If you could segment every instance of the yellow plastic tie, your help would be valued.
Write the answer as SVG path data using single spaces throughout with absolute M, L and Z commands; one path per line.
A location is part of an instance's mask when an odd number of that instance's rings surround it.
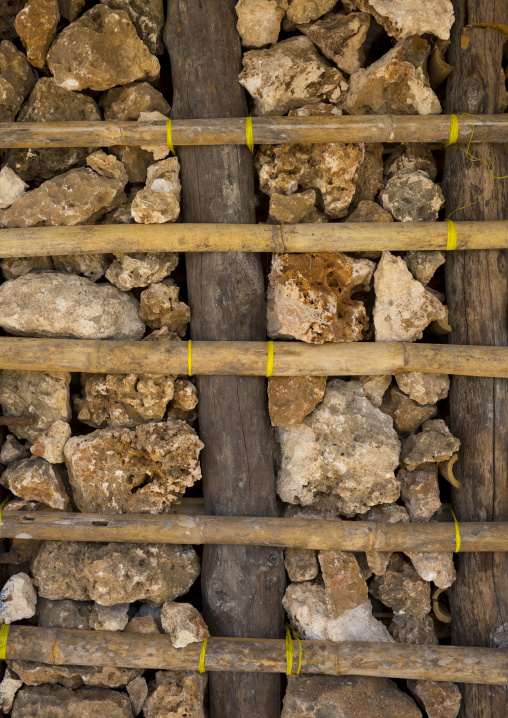
M 291 625 L 291 631 L 293 638 L 297 640 L 299 647 L 299 658 L 298 667 L 296 673 L 298 676 L 300 673 L 302 662 L 302 644 L 300 639 L 295 629 Z
M 291 636 L 291 632 L 290 628 L 287 624 L 285 628 L 286 634 L 286 660 L 287 666 L 286 671 L 286 675 L 292 675 L 292 669 L 294 649 L 294 645 Z
M 274 359 L 274 341 L 268 341 L 268 349 L 267 362 L 266 377 L 271 377 L 273 373 Z
M 444 146 L 445 148 L 458 142 L 459 127 L 458 116 L 455 114 L 451 114 L 450 119 L 449 141 Z
M 454 512 L 452 508 L 451 511 L 454 521 L 455 526 L 456 544 L 455 553 L 458 553 L 460 551 L 461 541 L 459 525 L 458 521 Z
M 192 376 L 192 341 L 188 339 L 187 345 L 188 343 L 188 376 Z
M 172 155 L 176 156 L 176 153 L 173 145 L 172 134 L 172 126 L 171 119 L 166 120 L 167 134 L 167 144 L 171 151 Z
M 456 250 L 457 244 L 457 229 L 455 224 L 452 220 L 448 219 L 446 220 L 447 226 L 447 241 L 446 250 Z
M 252 117 L 250 116 L 246 118 L 246 143 L 248 147 L 252 154 L 254 154 L 254 141 L 253 134 Z
M 205 668 L 205 657 L 207 642 L 207 638 L 205 638 L 202 644 L 199 662 L 198 666 L 198 670 L 200 673 L 204 673 L 206 669 Z
M 0 660 L 5 660 L 6 656 L 6 648 L 8 636 L 10 625 L 8 624 L 2 624 L 0 631 Z

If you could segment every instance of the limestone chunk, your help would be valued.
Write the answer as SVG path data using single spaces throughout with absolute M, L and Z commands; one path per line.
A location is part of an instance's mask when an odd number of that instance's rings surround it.
M 450 587 L 456 579 L 456 572 L 454 566 L 453 553 L 429 553 L 413 552 L 405 551 L 406 555 L 410 558 L 412 563 L 418 574 L 423 580 L 434 583 L 437 587 L 445 589 Z
M 275 224 L 283 224 L 314 223 L 321 220 L 319 213 L 315 206 L 316 198 L 316 194 L 315 190 L 307 190 L 307 191 L 290 195 L 278 194 L 279 193 L 272 194 L 270 198 L 268 223 Z
M 125 184 L 128 182 L 128 176 L 124 166 L 114 155 L 107 154 L 102 150 L 96 150 L 86 158 L 86 162 L 89 167 L 102 176 L 113 179 L 117 179 L 121 181 Z
M 190 307 L 179 299 L 179 288 L 172 279 L 166 279 L 159 283 L 152 284 L 140 294 L 140 308 L 139 315 L 141 320 L 150 327 L 158 329 L 165 326 L 171 331 L 175 332 L 181 337 L 185 335 L 190 318 Z
M 332 60 L 339 68 L 348 74 L 352 74 L 360 69 L 365 60 L 364 44 L 370 24 L 370 16 L 366 13 L 361 12 L 345 15 L 338 13 L 332 13 L 312 24 L 299 25 L 298 29 L 308 36 L 328 59 Z
M 430 598 L 430 584 L 422 580 L 411 564 L 400 554 L 393 554 L 384 575 L 374 577 L 369 587 L 370 593 L 392 609 L 395 615 L 411 616 L 415 618 L 421 618 L 429 613 L 431 609 Z
M 24 53 L 20 52 L 12 42 L 4 39 L 0 44 L 0 122 L 10 122 L 14 120 L 23 102 L 32 89 L 35 82 L 35 74 Z
M 27 51 L 28 59 L 33 66 L 41 69 L 45 67 L 47 52 L 55 36 L 60 18 L 59 6 L 57 0 L 29 0 L 16 17 L 15 28 Z
M 20 459 L 28 458 L 30 454 L 29 450 L 18 441 L 12 434 L 8 434 L 0 451 L 0 463 L 6 465 L 11 463 Z
M 430 615 L 426 615 L 421 618 L 416 618 L 409 616 L 394 615 L 388 630 L 397 643 L 404 643 L 426 645 L 439 645 L 439 642 L 432 617 Z
M 37 596 L 32 579 L 26 573 L 20 572 L 10 577 L 4 585 L 0 593 L 0 623 L 10 624 L 14 622 L 34 616 L 36 611 Z
M 161 55 L 164 51 L 164 47 L 162 41 L 162 35 L 164 24 L 164 9 L 163 0 L 103 0 L 104 4 L 111 8 L 125 11 L 129 18 L 136 28 L 139 36 L 147 46 L 151 53 L 155 55 Z
M 0 326 L 15 336 L 58 337 L 71 337 L 83 339 L 109 339 L 140 340 L 146 327 L 138 317 L 138 303 L 133 297 L 108 284 L 95 284 L 83 277 L 58 273 L 27 274 L 0 285 Z
M 68 423 L 58 420 L 45 432 L 38 437 L 30 449 L 31 453 L 44 459 L 51 464 L 58 464 L 64 462 L 63 448 L 66 442 L 71 436 L 71 429 Z
M 113 210 L 125 201 L 124 182 L 102 177 L 90 169 L 76 168 L 43 183 L 37 188 L 25 193 L 9 208 L 2 213 L 0 223 L 4 227 L 31 227 L 41 225 L 72 225 L 95 222 L 107 212 Z
M 444 198 L 440 187 L 432 182 L 426 173 L 419 170 L 401 170 L 390 178 L 380 194 L 381 205 L 394 216 L 397 221 L 406 222 L 420 221 L 429 222 L 437 220 L 439 211 L 444 205 Z
M 414 36 L 399 43 L 366 69 L 361 69 L 350 76 L 349 89 L 343 103 L 344 109 L 350 114 L 419 114 L 424 115 L 441 113 L 441 106 L 438 98 L 431 88 L 425 70 L 425 65 L 431 46 L 422 38 Z
M 120 254 L 115 255 L 115 259 L 106 272 L 106 278 L 124 292 L 136 287 L 145 287 L 150 284 L 160 282 L 168 276 L 177 266 L 179 259 L 177 253 L 168 252 L 154 254 L 146 253 Z
M 122 631 L 127 625 L 129 618 L 128 619 L 129 604 L 125 603 L 109 606 L 104 606 L 96 603 L 91 611 L 90 620 L 90 628 L 94 630 L 107 631 Z
M 72 22 L 78 17 L 82 10 L 85 5 L 85 0 L 58 0 L 59 7 L 61 16 Z
M 192 382 L 191 380 L 184 378 L 178 378 L 175 383 L 175 392 L 173 402 L 173 408 L 186 412 L 190 411 L 196 407 L 198 402 L 196 386 Z
M 419 522 L 428 521 L 438 511 L 441 506 L 438 478 L 437 465 L 433 463 L 428 463 L 417 467 L 413 470 L 401 469 L 398 473 L 398 477 L 401 481 L 401 496 L 413 522 Z
M 421 718 L 421 714 L 411 697 L 404 693 L 390 679 L 356 676 L 302 675 L 288 678 L 288 687 L 286 691 L 281 718 L 347 718 L 389 718 Z
M 53 601 L 40 596 L 37 604 L 38 624 L 43 627 L 54 628 L 60 628 L 72 630 L 90 630 L 90 618 L 93 604 L 89 602 L 79 601 L 67 599 Z
M 23 195 L 28 186 L 14 171 L 7 166 L 4 166 L 0 172 L 0 208 L 3 209 L 9 207 L 18 199 Z
M 131 210 L 132 216 L 137 223 L 150 224 L 158 224 L 176 221 L 180 213 L 180 205 L 174 194 L 163 191 L 148 189 L 142 189 L 136 195 L 132 203 Z
M 106 716 L 110 718 L 133 718 L 128 697 L 123 693 L 108 689 L 96 689 L 84 688 L 75 691 L 61 686 L 44 685 L 35 687 L 24 687 L 17 693 L 12 713 L 12 718 L 79 718 L 97 718 L 97 716 Z
M 169 634 L 172 645 L 176 648 L 182 648 L 192 643 L 199 642 L 210 636 L 208 629 L 200 613 L 190 603 L 183 603 L 167 602 L 163 605 L 161 616 L 162 626 L 165 633 Z
M 61 87 L 51 77 L 42 77 L 37 82 L 27 101 L 23 106 L 17 119 L 19 122 L 96 121 L 102 119 L 97 105 L 92 98 L 77 92 L 72 92 Z M 30 182 L 49 179 L 76 166 L 84 165 L 86 157 L 91 150 L 84 147 L 73 147 L 69 148 L 20 148 L 8 150 L 6 162 L 23 180 Z M 76 196 L 73 201 L 83 203 L 85 195 L 78 200 Z
M 400 389 L 407 394 L 413 400 L 421 404 L 434 404 L 438 401 L 447 398 L 450 384 L 449 376 L 446 374 L 438 374 L 418 372 L 400 372 L 395 375 L 395 379 Z
M 337 642 L 348 641 L 370 641 L 389 642 L 393 641 L 385 626 L 372 615 L 372 607 L 369 599 L 355 608 L 347 611 L 336 619 L 332 619 L 328 611 L 325 594 L 325 588 L 321 585 L 309 582 L 291 584 L 287 587 L 283 601 L 284 606 L 291 622 L 295 627 L 301 637 L 305 639 L 328 640 Z
M 132 711 L 135 717 L 140 714 L 148 694 L 148 686 L 145 678 L 141 676 L 138 676 L 129 683 L 126 687 L 131 703 Z
M 417 702 L 426 712 L 429 718 L 456 718 L 460 710 L 461 698 L 461 694 L 458 687 L 455 683 L 444 681 L 408 680 L 408 688 L 415 698 Z
M 390 418 L 373 406 L 365 396 L 360 382 L 335 379 L 328 382 L 323 402 L 299 425 L 288 430 L 278 429 L 281 448 L 281 464 L 277 482 L 277 491 L 283 501 L 304 505 L 332 509 L 347 516 L 365 512 L 373 505 L 395 501 L 400 494 L 400 484 L 393 474 L 399 462 L 400 444 Z
M 105 273 L 109 263 L 106 255 L 100 254 L 74 254 L 72 255 L 61 255 L 52 257 L 55 270 L 61 273 L 70 274 L 82 275 L 94 283 L 101 278 Z
M 410 519 L 408 513 L 405 508 L 394 503 L 392 504 L 384 504 L 372 507 L 367 514 L 361 517 L 363 520 L 372 521 L 379 523 L 407 523 Z M 372 551 L 365 554 L 368 565 L 372 572 L 377 575 L 384 574 L 392 556 L 392 552 Z
M 387 32 L 398 40 L 402 40 L 413 35 L 432 34 L 443 40 L 449 39 L 451 27 L 454 21 L 453 6 L 451 0 L 433 0 L 429 3 L 422 3 L 417 0 L 398 0 L 394 2 L 390 0 L 353 0 L 354 5 L 364 11 L 371 13 L 379 24 L 383 26 Z
M 136 29 L 124 10 L 113 10 L 103 4 L 98 4 L 86 12 L 62 31 L 51 47 L 47 57 L 48 66 L 57 84 L 69 90 L 80 90 L 85 89 L 104 90 L 138 80 L 154 80 L 158 78 L 160 70 L 159 62 L 138 36 Z
M 425 286 L 433 276 L 438 267 L 445 263 L 445 254 L 441 251 L 408 251 L 405 257 L 406 263 L 413 276 Z
M 23 685 L 23 681 L 21 680 L 7 667 L 0 685 L 0 710 L 5 714 L 10 713 L 16 693 Z
M 403 144 L 395 148 L 386 161 L 384 167 L 384 173 L 390 178 L 402 170 L 423 171 L 434 181 L 437 175 L 437 166 L 431 151 L 426 145 L 418 143 L 411 143 L 409 144 Z
M 389 252 L 384 252 L 374 275 L 374 285 L 376 298 L 373 312 L 376 341 L 390 342 L 395 341 L 414 341 L 422 338 L 424 329 L 433 321 L 441 319 L 445 316 L 445 309 L 438 299 L 423 287 L 421 283 L 413 278 L 404 261 Z
M 235 7 L 238 19 L 237 30 L 242 40 L 242 45 L 246 47 L 260 47 L 277 42 L 279 35 L 282 19 L 288 7 L 288 0 L 239 0 Z
M 312 189 L 318 191 L 325 213 L 332 218 L 340 218 L 345 216 L 356 192 L 358 172 L 365 156 L 365 148 L 363 144 L 357 145 L 337 143 L 311 145 L 262 145 L 254 160 L 259 176 L 261 190 L 270 196 L 276 193 L 292 195 L 300 188 L 305 190 Z
M 205 718 L 205 701 L 208 679 L 207 675 L 193 672 L 175 671 L 158 671 L 154 682 L 149 685 L 149 695 L 143 706 L 143 713 L 145 718 L 167 718 L 171 716 L 178 718 L 184 718 L 188 716 L 194 718 Z
M 109 121 L 113 120 L 124 121 L 137 121 L 142 112 L 159 112 L 167 117 L 170 113 L 171 107 L 160 92 L 147 82 L 135 82 L 119 87 L 114 87 L 103 94 L 100 101 L 100 105 L 104 112 L 104 120 Z
M 124 630 L 128 633 L 157 634 L 162 633 L 159 630 L 156 620 L 153 615 L 145 615 L 141 616 L 137 615 L 130 620 Z M 143 604 L 144 607 L 151 608 L 147 604 Z
M 60 684 L 73 689 L 78 688 L 84 685 L 92 687 L 107 687 L 114 688 L 123 687 L 140 673 L 137 669 L 110 666 L 104 667 L 69 665 L 55 665 L 29 661 L 17 660 L 11 660 L 8 665 L 22 679 L 23 683 L 33 686 L 44 684 Z
M 147 169 L 147 173 L 146 188 L 151 190 L 163 192 L 174 195 L 177 201 L 180 202 L 181 190 L 181 185 L 179 177 L 180 166 L 178 158 L 174 157 L 170 157 L 153 164 Z
M 307 581 L 314 579 L 318 574 L 319 570 L 319 566 L 315 550 L 287 547 L 284 551 L 285 568 L 287 572 L 290 581 L 294 582 Z
M 14 494 L 28 501 L 38 501 L 54 508 L 64 510 L 69 509 L 69 501 L 59 469 L 44 459 L 37 456 L 33 456 L 10 464 L 0 477 L 0 482 Z
M 394 220 L 391 214 L 375 202 L 371 200 L 361 200 L 353 211 L 346 220 L 348 222 L 393 222 Z M 379 256 L 380 252 L 374 252 L 373 254 L 369 253 L 369 256 Z
M 26 426 L 17 424 L 9 426 L 9 430 L 19 439 L 27 439 L 32 442 L 36 440 L 42 431 L 46 431 L 55 422 L 60 420 L 67 421 L 71 418 L 70 395 L 69 389 L 71 377 L 70 373 L 64 372 L 44 372 L 9 370 L 3 370 L 0 374 L 0 403 L 5 417 L 28 415 L 34 419 L 34 424 Z
M 440 462 L 449 459 L 460 448 L 460 441 L 453 436 L 443 420 L 429 420 L 424 423 L 422 427 L 422 431 L 415 435 L 409 436 L 403 444 L 401 454 L 401 461 L 405 467 L 411 471 L 421 464 Z
M 289 7 L 286 14 L 287 24 L 287 30 L 293 26 L 304 23 L 308 23 L 320 17 L 331 10 L 336 3 L 331 0 L 289 0 Z
M 311 343 L 320 344 L 327 342 L 361 341 L 364 331 L 369 325 L 363 301 L 351 299 L 352 293 L 369 288 L 374 266 L 368 259 L 354 259 L 342 253 L 316 253 L 312 254 L 285 254 L 273 256 L 267 295 L 267 313 L 268 335 L 273 338 L 293 338 Z
M 41 596 L 54 600 L 71 599 L 83 601 L 92 600 L 104 606 L 110 606 L 121 603 L 130 603 L 140 600 L 158 606 L 187 592 L 199 574 L 199 558 L 190 546 L 162 544 L 142 544 L 120 543 L 101 544 L 48 541 L 43 543 L 33 564 L 34 582 Z
M 337 619 L 346 612 L 357 607 L 366 601 L 368 597 L 367 585 L 361 574 L 360 568 L 354 554 L 346 551 L 319 551 L 318 556 L 325 587 L 325 595 L 328 611 L 332 619 Z
M 396 431 L 403 433 L 409 433 L 414 431 L 425 421 L 433 418 L 437 412 L 435 405 L 421 405 L 411 399 L 405 394 L 399 390 L 396 386 L 392 386 L 380 407 L 382 411 L 392 417 Z
M 257 115 L 284 115 L 291 109 L 325 100 L 332 103 L 337 103 L 344 97 L 348 84 L 339 70 L 328 65 L 322 60 L 310 39 L 304 36 L 298 36 L 276 43 L 267 49 L 247 51 L 243 57 L 243 69 L 239 76 L 240 84 L 253 96 Z
M 5 279 L 14 279 L 34 271 L 49 271 L 53 269 L 53 262 L 51 257 L 44 256 L 42 257 L 26 257 L 6 258 L 0 259 L 0 266 Z
M 75 502 L 80 511 L 88 512 L 137 513 L 141 512 L 158 513 L 168 512 L 173 504 L 179 500 L 186 489 L 202 477 L 198 457 L 203 445 L 192 428 L 182 421 L 168 420 L 167 422 L 142 424 L 133 428 L 103 429 L 84 436 L 75 436 L 67 442 L 64 453 Z
M 326 386 L 326 377 L 304 376 L 297 376 L 293 377 L 271 377 L 268 382 L 268 402 L 271 426 L 281 426 L 287 429 L 302 422 L 305 416 L 312 412 L 316 406 L 323 399 Z
M 368 375 L 360 376 L 359 378 L 362 383 L 364 394 L 374 406 L 379 408 L 381 405 L 386 391 L 391 383 L 392 377 L 389 375 Z

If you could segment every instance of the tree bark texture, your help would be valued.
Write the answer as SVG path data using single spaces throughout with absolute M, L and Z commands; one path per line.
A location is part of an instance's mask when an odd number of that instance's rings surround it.
M 205 444 L 202 459 L 205 512 L 218 515 L 275 516 L 277 512 L 265 379 L 258 377 L 198 377 L 200 435 Z M 165 40 L 170 55 L 174 93 L 172 118 L 244 117 L 248 114 L 245 94 L 237 79 L 241 66 L 241 45 L 236 29 L 235 0 L 169 0 Z M 216 545 L 203 548 L 202 587 L 205 617 L 213 636 L 280 638 L 283 631 L 282 599 L 285 579 L 282 549 Z M 265 291 L 260 255 L 240 253 L 208 253 L 186 255 L 189 302 L 191 309 L 191 337 L 196 340 L 266 340 Z M 253 160 L 246 146 L 181 147 L 177 151 L 181 162 L 182 214 L 184 222 L 255 223 Z M 280 714 L 281 676 L 246 673 L 210 674 L 210 702 L 212 718 L 274 718 Z
M 459 521 L 503 521 L 508 515 L 508 380 L 454 376 L 450 395 L 452 431 L 462 442 L 455 473 L 463 486 L 454 492 L 453 503 Z M 470 27 L 474 23 L 494 23 L 508 25 L 508 3 L 504 0 L 454 0 L 456 18 L 448 60 L 455 67 L 448 81 L 446 112 L 496 113 L 505 111 L 499 104 L 503 49 L 507 38 L 494 28 Z M 449 341 L 458 344 L 508 346 L 508 257 L 506 249 L 449 253 L 446 265 L 447 298 L 450 322 L 453 328 Z M 451 592 L 452 626 L 453 644 L 508 647 L 508 553 L 485 553 L 458 556 L 458 578 Z M 470 161 L 458 148 L 451 146 L 446 153 L 445 190 L 447 213 L 454 220 L 500 220 L 508 217 L 507 196 L 508 180 L 492 179 L 485 164 Z M 460 686 L 463 694 L 461 718 L 501 718 L 508 713 L 508 686 L 464 685 Z M 493 175 L 508 175 L 508 154 L 506 145 L 487 144 L 474 147 L 473 154 L 492 163 Z

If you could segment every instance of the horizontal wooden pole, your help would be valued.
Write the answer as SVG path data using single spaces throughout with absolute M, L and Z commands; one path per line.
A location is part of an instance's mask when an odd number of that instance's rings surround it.
M 309 641 L 302 641 L 302 658 L 301 673 L 337 675 L 362 675 L 397 678 L 496 684 L 508 684 L 508 650 L 490 648 L 435 646 L 389 643 Z M 69 630 L 18 625 L 10 626 L 6 649 L 6 659 L 34 661 L 58 665 L 117 666 L 132 668 L 175 670 L 198 670 L 202 643 L 195 643 L 179 649 L 173 648 L 169 636 L 100 631 Z M 213 638 L 207 640 L 205 659 L 205 669 L 212 671 L 287 673 L 286 641 L 274 639 Z M 298 669 L 299 647 L 294 641 L 293 673 Z
M 273 376 L 303 376 L 380 375 L 405 371 L 508 378 L 508 347 L 369 342 L 355 343 L 328 343 L 321 345 L 279 341 L 274 343 Z M 0 337 L 0 369 L 128 374 L 133 373 L 188 374 L 188 342 L 126 342 L 122 341 L 5 337 Z M 268 346 L 267 342 L 192 342 L 192 375 L 235 375 L 266 376 Z
M 407 142 L 446 143 L 450 136 L 450 115 L 365 115 L 357 116 L 346 115 L 318 117 L 252 117 L 254 144 L 350 142 L 385 142 L 390 143 Z M 0 123 L 0 148 L 28 148 L 89 146 L 100 147 L 119 145 L 137 146 L 167 143 L 166 123 L 81 121 L 77 122 L 24 122 Z M 246 144 L 245 118 L 191 119 L 172 120 L 172 139 L 175 147 L 186 145 L 237 145 Z M 475 117 L 460 115 L 458 142 L 468 142 L 474 127 L 473 142 L 508 142 L 508 117 L 504 115 L 479 115 Z
M 81 513 L 8 511 L 8 504 L 1 516 L 0 535 L 4 538 L 33 539 L 42 540 L 191 544 L 249 545 L 329 550 L 369 551 L 389 551 L 452 552 L 456 547 L 455 524 L 446 522 L 394 524 L 356 521 L 332 521 L 266 517 L 245 517 L 173 514 L 165 515 L 131 514 L 89 514 Z M 460 523 L 461 552 L 479 552 L 508 551 L 508 522 Z
M 0 230 L 0 258 L 26 256 L 66 255 L 80 253 L 177 252 L 272 252 L 373 251 L 444 250 L 447 244 L 447 226 L 445 222 L 415 223 L 341 223 L 293 225 L 188 224 L 181 223 L 157 225 L 83 225 L 63 227 L 7 228 Z M 490 222 L 457 222 L 457 250 L 508 248 L 508 221 Z

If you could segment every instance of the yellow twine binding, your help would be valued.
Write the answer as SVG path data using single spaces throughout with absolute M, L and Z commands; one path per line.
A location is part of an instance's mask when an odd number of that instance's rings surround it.
M 172 155 L 176 156 L 176 153 L 173 145 L 172 134 L 172 128 L 171 119 L 166 120 L 167 136 L 167 144 L 171 151 Z
M 248 147 L 252 154 L 254 154 L 254 141 L 253 134 L 252 117 L 246 117 L 246 143 Z
M 458 117 L 456 114 L 451 114 L 450 119 L 449 141 L 444 146 L 445 148 L 456 143 L 458 139 L 459 130 L 459 126 Z
M 271 377 L 273 373 L 274 359 L 274 341 L 268 341 L 268 349 L 267 362 L 266 377 Z
M 448 219 L 446 220 L 447 226 L 447 241 L 446 250 L 450 251 L 451 250 L 456 250 L 457 244 L 457 229 L 455 224 L 452 220 Z
M 6 648 L 8 636 L 10 625 L 8 624 L 2 624 L 0 631 L 0 660 L 6 660 Z
M 200 673 L 204 673 L 206 669 L 205 668 L 205 657 L 207 642 L 207 638 L 205 638 L 202 644 L 199 662 L 198 666 L 198 670 Z
M 188 339 L 187 345 L 188 343 L 188 377 L 192 376 L 192 341 Z
M 458 553 L 460 551 L 461 541 L 459 525 L 458 521 L 454 512 L 452 508 L 451 512 L 454 520 L 455 527 L 456 543 L 455 553 Z
M 292 637 L 297 640 L 299 647 L 299 656 L 298 667 L 295 675 L 300 675 L 302 660 L 302 644 L 295 630 L 292 626 L 286 625 L 285 629 L 286 633 L 286 662 L 287 664 L 286 675 L 292 675 L 292 671 L 294 651 L 294 646 Z

